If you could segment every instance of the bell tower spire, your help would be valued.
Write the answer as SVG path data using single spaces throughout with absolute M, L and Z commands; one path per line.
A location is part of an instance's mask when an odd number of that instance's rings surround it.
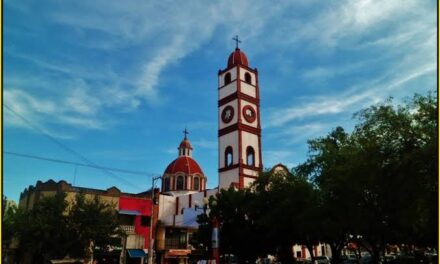
M 218 71 L 218 120 L 219 164 L 219 187 L 226 190 L 230 187 L 236 187 L 241 189 L 247 187 L 257 178 L 263 167 L 261 149 L 260 101 L 259 95 L 258 70 L 250 67 L 246 55 L 237 47 L 240 42 L 238 35 L 233 39 L 236 43 L 236 49 L 231 54 L 228 59 L 227 68 Z

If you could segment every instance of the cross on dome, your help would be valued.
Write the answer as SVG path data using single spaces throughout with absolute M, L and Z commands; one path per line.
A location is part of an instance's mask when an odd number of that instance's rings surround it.
M 231 38 L 236 42 L 236 49 L 238 49 L 238 43 L 241 43 L 241 39 L 240 41 L 237 34 L 235 38 Z
M 184 134 L 184 139 L 187 139 L 187 136 L 189 133 L 186 128 L 186 126 L 183 132 Z

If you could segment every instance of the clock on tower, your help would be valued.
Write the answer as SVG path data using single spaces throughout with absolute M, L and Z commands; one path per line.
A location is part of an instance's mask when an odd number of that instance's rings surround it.
M 230 187 L 241 188 L 247 187 L 256 179 L 263 168 L 261 150 L 261 135 L 259 94 L 258 77 L 258 71 L 249 67 L 248 61 L 246 56 L 238 47 L 238 38 L 235 38 L 237 45 L 235 51 L 229 56 L 226 68 L 218 71 L 218 98 L 219 128 L 218 132 L 219 148 L 219 187 L 225 189 Z

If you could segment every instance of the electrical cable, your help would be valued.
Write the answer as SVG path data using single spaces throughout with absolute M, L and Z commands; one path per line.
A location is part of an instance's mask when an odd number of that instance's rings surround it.
M 131 183 L 122 177 L 115 174 L 111 172 L 107 169 L 101 166 L 99 166 L 82 155 L 76 151 L 72 149 L 60 141 L 56 139 L 50 135 L 45 131 L 24 117 L 9 106 L 7 104 L 3 104 L 4 108 L 5 107 L 14 114 L 26 123 L 32 128 L 36 130 L 44 135 L 53 142 L 66 151 L 71 153 L 90 165 L 95 167 L 106 173 L 112 177 L 119 179 L 120 181 L 125 183 L 125 184 L 137 189 L 141 190 L 138 186 Z
M 96 166 L 81 163 L 64 160 L 51 158 L 44 157 L 36 155 L 27 154 L 14 152 L 7 151 L 3 151 L 4 154 L 7 154 L 21 157 L 34 159 L 53 162 L 60 163 L 75 165 L 84 167 L 88 167 L 98 169 L 105 169 L 111 171 L 117 171 L 123 173 L 133 174 L 138 175 L 149 175 L 149 173 L 139 171 L 135 171 L 124 169 L 110 167 Z

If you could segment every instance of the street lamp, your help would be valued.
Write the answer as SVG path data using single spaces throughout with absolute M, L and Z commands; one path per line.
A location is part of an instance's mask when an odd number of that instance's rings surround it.
M 153 235 L 153 226 L 154 220 L 153 222 L 154 214 L 154 209 L 155 189 L 155 182 L 163 177 L 159 176 L 157 176 L 152 178 L 152 186 L 151 193 L 152 209 L 150 219 L 150 224 L 149 235 L 150 239 L 148 253 L 148 264 L 152 264 L 153 262 L 153 244 L 154 240 Z
M 215 260 L 216 262 L 214 263 L 219 264 L 220 259 L 219 250 L 219 221 L 216 216 L 212 216 L 212 233 L 211 240 L 212 256 Z M 204 208 L 207 208 L 209 205 L 209 200 L 206 196 L 203 200 L 204 206 L 205 204 Z M 217 205 L 217 201 L 213 198 L 210 205 L 215 207 Z

